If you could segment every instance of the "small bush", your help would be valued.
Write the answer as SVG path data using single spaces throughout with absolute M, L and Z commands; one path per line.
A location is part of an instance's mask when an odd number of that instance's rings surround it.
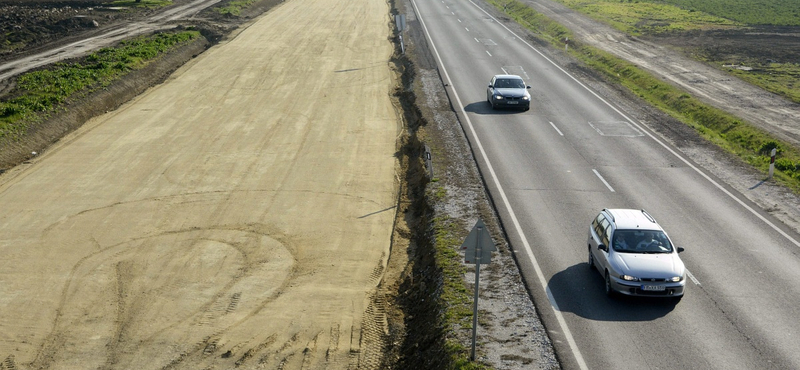
M 796 164 L 791 160 L 787 158 L 778 158 L 775 162 L 775 168 L 780 171 L 787 172 L 794 172 L 798 169 Z
M 764 142 L 758 150 L 758 153 L 763 155 L 770 156 L 771 154 L 772 149 L 776 149 L 776 153 L 781 153 L 782 151 L 778 142 L 774 140 L 771 140 Z

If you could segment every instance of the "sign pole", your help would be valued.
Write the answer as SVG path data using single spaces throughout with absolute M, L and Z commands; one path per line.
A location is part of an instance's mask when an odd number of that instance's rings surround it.
M 472 331 L 472 342 L 470 360 L 475 361 L 477 326 L 480 272 L 480 264 L 487 264 L 491 262 L 491 253 L 497 250 L 492 239 L 485 226 L 482 220 L 478 219 L 475 225 L 469 233 L 462 245 L 460 249 L 465 250 L 464 259 L 467 264 L 476 264 L 473 316 Z

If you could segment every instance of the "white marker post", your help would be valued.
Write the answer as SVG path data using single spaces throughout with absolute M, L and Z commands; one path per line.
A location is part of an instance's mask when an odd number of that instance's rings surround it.
M 468 235 L 461 247 L 465 252 L 465 264 L 476 264 L 474 303 L 471 353 L 470 357 L 471 361 L 475 360 L 476 337 L 479 290 L 479 276 L 481 264 L 487 264 L 491 262 L 491 252 L 496 251 L 494 243 L 482 220 L 479 219 Z
M 776 148 L 773 148 L 771 151 L 771 156 L 769 170 L 769 179 L 772 179 L 773 177 L 774 170 L 774 166 L 776 154 Z
M 429 178 L 432 179 L 434 178 L 434 172 L 432 162 L 432 156 L 431 151 L 428 145 L 426 144 L 424 148 L 425 152 L 424 155 L 425 163 L 429 173 Z

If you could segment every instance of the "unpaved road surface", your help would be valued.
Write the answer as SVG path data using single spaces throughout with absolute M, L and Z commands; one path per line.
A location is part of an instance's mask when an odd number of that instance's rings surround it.
M 580 41 L 611 53 L 630 62 L 664 80 L 682 88 L 694 96 L 713 106 L 733 114 L 800 148 L 800 105 L 796 104 L 707 65 L 690 59 L 672 49 L 656 43 L 628 36 L 623 33 L 552 1 L 546 0 L 524 0 L 529 6 L 570 29 Z M 746 41 L 743 37 L 740 46 L 744 51 Z
M 400 124 L 390 96 L 395 80 L 388 63 L 392 51 L 388 3 L 377 0 L 292 0 L 276 7 L 228 41 L 215 46 L 176 72 L 170 79 L 113 112 L 94 119 L 31 162 L 17 167 L 0 176 L 0 254 L 0 367 L 7 369 L 156 369 L 257 368 L 318 369 L 377 368 L 379 345 L 371 345 L 382 330 L 381 309 L 370 302 L 388 259 L 397 196 L 395 146 Z M 327 24 L 339 27 L 307 27 Z
M 67 59 L 83 56 L 103 47 L 108 47 L 122 40 L 164 29 L 175 27 L 171 22 L 191 17 L 199 12 L 220 2 L 222 0 L 191 0 L 186 1 L 143 19 L 134 19 L 126 21 L 117 21 L 106 27 L 82 38 L 65 43 L 57 47 L 49 47 L 39 51 L 30 52 L 30 55 L 15 58 L 0 65 L 0 81 L 46 65 L 52 64 Z M 100 27 L 96 20 L 87 16 L 81 16 L 96 23 Z M 98 11 L 89 11 L 88 14 L 98 13 Z

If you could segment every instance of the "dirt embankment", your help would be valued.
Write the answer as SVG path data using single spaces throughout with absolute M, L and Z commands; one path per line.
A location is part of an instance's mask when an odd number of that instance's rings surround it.
M 207 9 L 198 17 L 175 26 L 179 28 L 192 27 L 199 29 L 203 37 L 153 61 L 144 68 L 134 71 L 107 88 L 76 100 L 69 101 L 59 113 L 42 115 L 41 122 L 31 126 L 28 132 L 20 138 L 0 140 L 0 173 L 33 157 L 42 154 L 48 147 L 65 135 L 79 127 L 90 118 L 115 109 L 147 89 L 162 82 L 175 70 L 220 40 L 240 25 L 272 8 L 283 0 L 262 0 L 244 11 L 239 17 L 224 16 L 211 9 Z M 80 38 L 93 36 L 102 28 L 144 17 L 155 11 L 146 9 L 130 11 L 121 11 L 100 7 L 109 1 L 20 1 L 0 5 L 0 32 L 0 45 L 7 46 L 0 49 L 0 60 L 19 57 L 43 49 L 66 44 Z M 0 99 L 15 85 L 12 81 L 2 83 L 6 88 L 0 92 Z M 189 0 L 175 0 L 176 6 Z M 224 0 L 223 5 L 233 0 Z
M 140 94 L 148 88 L 162 82 L 180 66 L 204 51 L 210 43 L 204 38 L 200 38 L 166 55 L 162 56 L 145 67 L 134 71 L 107 88 L 96 92 L 87 97 L 68 103 L 59 114 L 51 114 L 42 122 L 32 126 L 28 132 L 21 138 L 13 140 L 0 140 L 0 170 L 12 167 L 46 151 L 48 147 L 70 132 L 74 131 L 89 119 L 117 108 L 122 104 Z

